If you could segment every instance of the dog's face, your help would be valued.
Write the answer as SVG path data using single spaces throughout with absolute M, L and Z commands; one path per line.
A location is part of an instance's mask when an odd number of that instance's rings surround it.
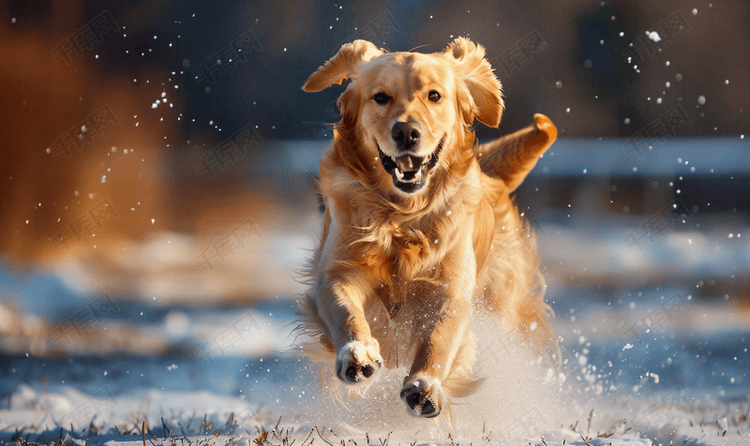
M 441 153 L 445 145 L 451 146 L 453 136 L 460 127 L 456 114 L 455 87 L 452 70 L 428 55 L 404 53 L 385 54 L 368 63 L 361 75 L 358 87 L 362 101 L 359 119 L 361 126 L 361 136 L 371 154 L 373 148 L 385 172 L 391 176 L 395 187 L 405 193 L 415 193 L 422 189 L 437 168 Z
M 503 108 L 500 85 L 484 55 L 484 49 L 461 37 L 450 44 L 443 52 L 428 54 L 406 52 L 384 53 L 369 42 L 361 40 L 343 46 L 339 53 L 312 75 L 303 88 L 307 91 L 319 91 L 348 77 L 352 81 L 338 100 L 343 119 L 339 126 L 348 127 L 356 141 L 351 145 L 365 166 L 376 165 L 380 171 L 375 173 L 402 194 L 411 195 L 423 191 L 441 166 L 446 173 L 452 161 L 465 153 L 464 140 L 475 118 L 487 125 L 495 127 L 499 124 Z

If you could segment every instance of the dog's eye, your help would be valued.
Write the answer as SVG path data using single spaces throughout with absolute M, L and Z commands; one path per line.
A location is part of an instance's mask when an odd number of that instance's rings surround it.
M 382 93 L 377 93 L 373 98 L 376 103 L 383 105 L 387 103 L 388 103 L 391 98 L 387 95 L 386 94 L 381 92 Z
M 433 102 L 437 102 L 440 100 L 441 96 L 438 92 L 433 90 L 432 92 L 431 90 L 428 96 L 429 100 Z

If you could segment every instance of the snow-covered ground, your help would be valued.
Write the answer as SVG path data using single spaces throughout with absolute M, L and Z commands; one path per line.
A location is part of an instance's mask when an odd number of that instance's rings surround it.
M 404 370 L 384 371 L 359 400 L 347 400 L 323 369 L 290 351 L 294 340 L 295 296 L 305 287 L 292 279 L 317 239 L 321 216 L 314 210 L 261 228 L 250 242 L 202 276 L 181 268 L 201 255 L 201 242 L 182 234 L 162 233 L 128 249 L 127 268 L 107 269 L 96 259 L 65 259 L 22 274 L 0 262 L 0 442 L 58 443 L 130 445 L 214 445 L 409 444 L 430 442 L 442 444 L 721 445 L 750 444 L 750 354 L 750 306 L 746 286 L 750 263 L 750 233 L 740 220 L 700 217 L 635 247 L 627 238 L 643 220 L 578 214 L 568 216 L 549 213 L 535 220 L 548 280 L 547 297 L 556 312 L 555 327 L 560 336 L 565 361 L 561 370 L 548 370 L 545 363 L 528 356 L 520 340 L 482 320 L 473 321 L 480 340 L 478 375 L 487 379 L 478 393 L 456 403 L 452 431 L 442 416 L 436 421 L 410 418 L 398 396 Z M 263 294 L 243 307 L 241 296 Z M 719 285 L 735 287 L 716 294 Z M 320 390 L 321 377 L 330 390 Z
M 220 434 L 215 444 L 256 439 L 258 431 L 278 429 L 272 444 L 281 444 L 284 435 L 302 442 L 312 430 L 334 444 L 348 438 L 360 443 L 368 436 L 374 445 L 390 436 L 391 444 L 429 441 L 516 444 L 534 442 L 585 444 L 581 434 L 592 444 L 746 444 L 750 442 L 747 338 L 750 334 L 747 315 L 739 315 L 728 305 L 685 304 L 670 319 L 656 294 L 681 295 L 677 290 L 654 290 L 654 299 L 637 299 L 627 296 L 612 305 L 590 301 L 572 316 L 558 307 L 558 329 L 563 339 L 565 366 L 560 374 L 543 369 L 534 358 L 525 357 L 523 347 L 512 335 L 498 336 L 486 322 L 475 321 L 481 339 L 479 375 L 488 378 L 479 393 L 456 404 L 456 430 L 450 435 L 446 424 L 410 418 L 397 396 L 404 370 L 387 371 L 368 389 L 365 400 L 349 401 L 320 391 L 316 366 L 286 351 L 294 309 L 289 301 L 261 305 L 246 311 L 168 312 L 150 324 L 163 336 L 174 335 L 175 320 L 211 345 L 197 356 L 144 356 L 35 358 L 20 354 L 3 356 L 1 366 L 4 407 L 0 415 L 0 430 L 4 443 L 20 437 L 39 444 L 57 441 L 61 431 L 78 443 L 142 443 L 141 424 L 146 420 L 155 444 L 165 442 L 162 422 L 184 441 L 194 441 Z M 640 324 L 653 326 L 631 338 L 621 333 Z M 267 343 L 279 349 L 257 350 L 257 345 Z

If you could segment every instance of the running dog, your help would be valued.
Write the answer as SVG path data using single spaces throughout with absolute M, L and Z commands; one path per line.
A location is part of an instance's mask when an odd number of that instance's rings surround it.
M 535 237 L 527 221 L 520 217 L 511 195 L 558 136 L 556 128 L 546 116 L 537 113 L 533 126 L 484 145 L 478 145 L 472 128 L 475 120 L 493 128 L 499 125 L 504 108 L 501 86 L 485 56 L 485 49 L 465 38 L 457 38 L 440 53 L 387 52 L 362 39 L 343 45 L 339 52 L 309 77 L 302 89 L 315 93 L 348 79 L 348 85 L 337 101 L 342 118 L 335 126 L 333 142 L 321 157 L 318 186 L 325 205 L 323 233 L 310 265 L 310 291 L 302 298 L 302 326 L 335 363 L 335 376 L 348 385 L 366 382 L 383 367 L 407 366 L 409 371 L 399 395 L 414 416 L 433 418 L 449 407 L 450 399 L 471 395 L 481 381 L 473 376 L 477 344 L 469 324 L 474 311 L 495 315 L 504 329 L 517 331 L 559 362 L 560 353 L 549 323 L 552 311 L 543 298 L 545 287 L 539 268 Z

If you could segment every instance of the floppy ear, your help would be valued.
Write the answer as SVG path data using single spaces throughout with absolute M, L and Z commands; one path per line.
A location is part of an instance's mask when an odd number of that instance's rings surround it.
M 356 40 L 351 43 L 344 44 L 336 55 L 330 59 L 308 78 L 302 89 L 307 92 L 318 92 L 329 87 L 334 83 L 339 84 L 354 74 L 361 63 L 367 62 L 383 54 L 383 50 L 379 49 L 369 41 L 361 40 Z
M 490 127 L 495 127 L 499 125 L 504 107 L 502 96 L 502 85 L 494 74 L 490 64 L 485 58 L 485 48 L 472 42 L 468 39 L 460 37 L 449 44 L 444 51 L 443 55 L 455 59 L 457 66 L 457 76 L 463 81 L 469 92 L 471 105 L 470 112 L 477 120 Z

